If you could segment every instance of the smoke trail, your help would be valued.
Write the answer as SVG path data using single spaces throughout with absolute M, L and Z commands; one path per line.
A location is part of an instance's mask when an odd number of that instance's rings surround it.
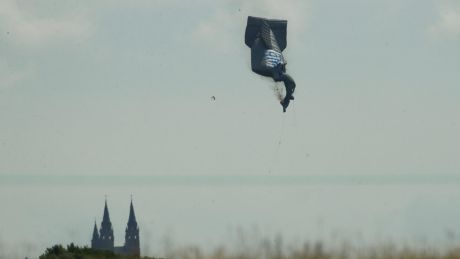
M 279 83 L 275 83 L 272 88 L 273 92 L 276 97 L 278 101 L 282 101 L 284 98 L 285 93 L 285 88 Z

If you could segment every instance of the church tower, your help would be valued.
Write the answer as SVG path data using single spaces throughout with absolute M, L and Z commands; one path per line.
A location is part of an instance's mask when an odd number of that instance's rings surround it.
M 131 199 L 130 208 L 128 221 L 127 226 L 125 230 L 125 241 L 124 246 L 114 246 L 114 237 L 112 225 L 110 218 L 107 204 L 107 200 L 105 200 L 105 205 L 103 214 L 103 218 L 100 226 L 99 231 L 95 221 L 92 235 L 91 244 L 91 248 L 97 250 L 105 250 L 114 252 L 116 254 L 127 255 L 140 256 L 139 228 L 137 223 L 133 205 L 132 197 Z
M 135 215 L 133 206 L 132 199 L 131 200 L 130 209 L 128 222 L 127 225 L 125 232 L 125 239 L 124 252 L 127 254 L 140 256 L 140 249 L 139 234 L 139 230 Z
M 103 218 L 101 225 L 99 238 L 99 242 L 98 249 L 102 250 L 106 250 L 113 251 L 114 249 L 114 238 L 112 226 L 110 219 L 108 210 L 107 205 L 107 201 L 106 199 L 105 204 Z

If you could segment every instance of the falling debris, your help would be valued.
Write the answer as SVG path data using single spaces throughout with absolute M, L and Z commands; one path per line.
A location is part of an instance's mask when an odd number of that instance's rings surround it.
M 215 96 L 211 96 L 210 98 L 213 102 L 214 100 L 215 102 L 216 98 Z
M 249 16 L 247 21 L 247 25 L 245 33 L 245 44 L 251 48 L 251 65 L 252 71 L 260 75 L 268 77 L 272 77 L 275 82 L 284 82 L 286 92 L 284 97 L 280 102 L 283 108 L 283 112 L 285 112 L 291 100 L 294 100 L 293 95 L 296 85 L 293 79 L 286 72 L 286 62 L 281 52 L 287 47 L 286 35 L 287 25 L 287 20 L 274 20 Z

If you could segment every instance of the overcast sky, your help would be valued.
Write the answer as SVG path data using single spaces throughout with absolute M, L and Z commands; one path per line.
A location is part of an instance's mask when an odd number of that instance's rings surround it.
M 443 176 L 459 174 L 460 133 L 460 2 L 453 0 L 372 0 L 326 0 L 185 1 L 173 0 L 141 1 L 26 1 L 0 0 L 0 175 L 7 175 L 223 175 L 327 175 L 331 176 L 405 174 L 416 180 L 419 175 Z M 295 98 L 285 115 L 274 93 L 275 83 L 250 71 L 250 51 L 244 44 L 245 23 L 248 15 L 288 19 L 287 70 L 297 82 Z M 13 185 L 4 184 L 2 193 L 9 197 L 18 194 Z M 100 199 L 104 193 L 92 193 Z M 98 209 L 102 201 L 94 203 Z
M 276 154 L 276 165 L 286 173 L 419 173 L 458 173 L 460 91 L 459 78 L 460 4 L 456 1 L 249 1 L 109 1 L 85 3 L 70 1 L 33 2 L 3 0 L 0 5 L 0 94 L 1 115 L 0 141 L 1 173 L 161 173 L 264 173 Z M 252 73 L 249 66 L 249 49 L 242 43 L 247 15 L 288 18 L 288 71 L 297 81 L 296 101 L 284 115 L 273 92 L 274 83 Z M 276 152 L 280 138 L 282 143 Z

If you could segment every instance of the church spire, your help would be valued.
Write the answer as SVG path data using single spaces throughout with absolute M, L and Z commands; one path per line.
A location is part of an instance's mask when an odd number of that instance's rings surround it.
M 92 235 L 91 246 L 92 248 L 96 248 L 98 244 L 99 240 L 99 235 L 96 223 L 96 220 L 94 223 L 93 233 Z
M 132 199 L 131 197 L 130 209 L 128 223 L 128 228 L 131 227 L 137 228 L 137 223 L 134 210 L 133 205 Z
M 107 203 L 107 199 L 105 199 L 105 205 L 103 215 L 103 219 L 102 223 L 107 222 L 111 223 L 110 222 L 110 219 L 108 209 Z
M 129 254 L 140 255 L 139 234 L 139 230 L 135 215 L 132 199 L 132 196 L 131 198 L 130 209 L 128 221 L 127 226 L 125 232 L 125 245 L 124 247 L 125 251 Z
M 107 198 L 105 201 L 104 213 L 103 214 L 103 219 L 101 223 L 100 234 L 100 244 L 103 250 L 113 250 L 114 244 L 114 239 L 112 225 L 110 220 L 108 208 L 107 203 Z

